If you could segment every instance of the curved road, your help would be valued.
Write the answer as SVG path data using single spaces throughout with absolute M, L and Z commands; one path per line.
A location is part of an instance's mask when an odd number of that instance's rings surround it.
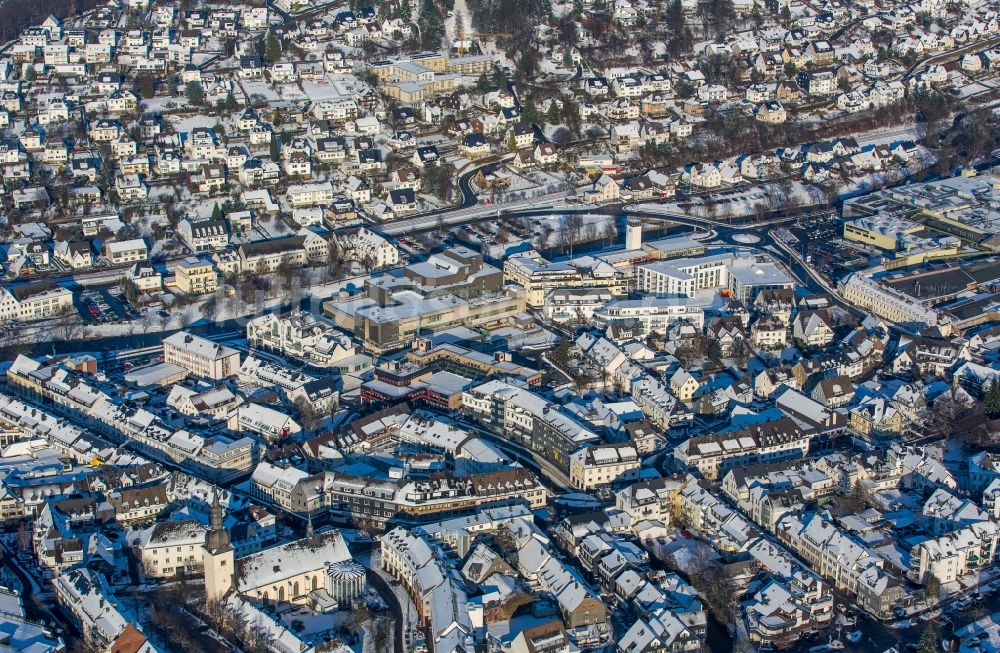
M 394 627 L 394 653 L 404 653 L 403 630 L 403 619 L 401 607 L 392 589 L 379 574 L 372 569 L 367 569 L 366 574 L 368 582 L 375 588 L 389 607 L 393 617 Z M 375 548 L 373 545 L 373 553 Z
M 41 598 L 38 603 L 32 600 L 34 592 L 34 581 L 22 567 L 16 556 L 16 551 L 12 552 L 5 540 L 1 544 L 5 566 L 17 576 L 22 586 L 21 598 L 25 613 L 29 618 L 42 623 L 52 624 L 61 629 L 68 640 L 81 637 L 82 635 L 73 620 L 62 616 L 58 619 Z

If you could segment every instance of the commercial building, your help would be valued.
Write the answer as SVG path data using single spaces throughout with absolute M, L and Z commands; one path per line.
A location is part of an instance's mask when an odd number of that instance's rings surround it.
M 794 288 L 794 282 L 784 271 L 763 255 L 750 256 L 728 253 L 722 253 L 696 258 L 685 258 L 658 262 L 637 266 L 637 289 L 652 294 L 694 297 L 698 291 L 717 288 L 729 291 L 733 297 L 748 306 L 762 290 Z
M 502 324 L 525 309 L 525 295 L 523 289 L 514 285 L 503 287 L 500 271 L 484 263 L 481 256 L 464 247 L 457 247 L 434 255 L 426 261 L 409 265 L 400 271 L 374 278 L 366 282 L 364 294 L 347 298 L 330 300 L 324 304 L 324 311 L 339 326 L 353 333 L 370 352 L 379 353 L 401 349 L 421 335 L 458 326 L 479 327 Z
M 466 391 L 463 395 L 463 410 L 486 427 L 514 440 L 541 457 L 550 461 L 565 473 L 569 471 L 571 454 L 585 444 L 598 441 L 597 435 L 539 396 L 527 390 L 502 381 L 490 381 Z
M 938 312 L 912 297 L 878 282 L 862 272 L 853 272 L 838 284 L 838 291 L 845 300 L 882 318 L 895 323 L 933 326 L 939 324 L 939 316 Z

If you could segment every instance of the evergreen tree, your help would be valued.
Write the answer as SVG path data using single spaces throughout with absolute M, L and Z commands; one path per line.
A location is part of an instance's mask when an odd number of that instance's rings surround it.
M 556 101 L 551 102 L 547 111 L 547 122 L 550 124 L 559 124 L 561 111 L 559 104 Z
M 193 105 L 201 105 L 205 97 L 203 85 L 199 82 L 193 80 L 188 82 L 185 88 L 185 94 L 189 103 Z
M 993 417 L 1000 415 L 1000 381 L 993 381 L 985 392 L 984 400 L 984 404 L 987 414 Z
M 443 23 L 433 0 L 422 0 L 419 14 L 417 22 L 420 32 L 421 42 L 424 47 L 437 49 L 441 46 L 441 42 L 445 32 Z
M 213 209 L 212 216 L 212 220 L 220 220 L 224 217 L 223 212 L 221 208 L 217 202 L 216 202 Z
M 280 58 L 281 52 L 281 47 L 275 35 L 268 29 L 264 42 L 264 58 L 267 63 L 272 64 L 276 62 Z
M 940 581 L 936 575 L 932 574 L 928 578 L 925 587 L 925 596 L 930 604 L 937 604 L 940 599 L 941 587 Z
M 707 355 L 710 362 L 717 367 L 721 365 L 723 354 L 721 346 L 717 340 L 713 339 L 708 343 Z
M 155 93 L 153 79 L 148 75 L 142 75 L 136 80 L 137 90 L 138 94 L 144 99 L 149 99 L 153 98 Z
M 280 146 L 278 140 L 272 132 L 271 138 L 270 149 L 270 159 L 274 162 L 280 161 Z
M 939 653 L 940 650 L 937 639 L 937 633 L 932 623 L 928 622 L 924 630 L 921 635 L 918 645 L 918 653 Z
M 138 290 L 134 282 L 125 279 L 122 284 L 123 295 L 128 302 L 134 305 L 138 296 Z
M 673 0 L 667 7 L 665 23 L 669 31 L 667 41 L 669 51 L 671 55 L 678 56 L 690 50 L 693 44 L 693 36 L 690 29 L 687 25 L 687 21 L 681 0 Z
M 533 102 L 529 100 L 522 105 L 521 122 L 525 124 L 533 124 L 539 122 L 539 114 Z
M 551 357 L 552 362 L 558 365 L 564 365 L 568 363 L 569 359 L 570 346 L 568 338 L 564 337 L 560 339 L 560 343 L 554 351 Z
M 492 89 L 492 85 L 489 80 L 485 72 L 482 73 L 477 81 L 476 87 L 478 91 L 484 93 L 489 91 Z

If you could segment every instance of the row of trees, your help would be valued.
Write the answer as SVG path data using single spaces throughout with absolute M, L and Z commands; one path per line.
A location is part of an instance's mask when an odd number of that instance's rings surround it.
M 441 46 L 442 39 L 445 33 L 445 27 L 438 8 L 435 4 L 434 0 L 421 0 L 420 9 L 417 20 L 417 24 L 420 34 L 420 40 L 422 47 L 427 48 L 436 49 Z
M 448 163 L 425 167 L 421 179 L 421 184 L 422 190 L 434 196 L 441 201 L 448 201 L 452 196 L 456 189 L 455 178 L 456 180 L 456 170 L 452 164 Z
M 6 42 L 19 38 L 24 28 L 42 23 L 50 14 L 60 19 L 89 11 L 103 4 L 100 0 L 5 0 L 0 5 L 0 42 Z
M 477 31 L 486 32 L 499 32 L 512 35 L 530 35 L 535 25 L 546 21 L 551 14 L 551 3 L 547 0 L 472 0 L 467 3 L 473 15 L 473 26 Z

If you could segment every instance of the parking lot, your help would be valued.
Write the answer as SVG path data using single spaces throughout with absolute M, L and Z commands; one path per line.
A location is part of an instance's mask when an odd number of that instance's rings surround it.
M 138 319 L 141 314 L 124 297 L 121 289 L 116 286 L 111 287 L 87 289 L 80 293 L 76 302 L 77 309 L 85 321 L 96 324 L 102 324 L 123 323 Z
M 788 231 L 792 233 L 797 240 L 795 244 L 806 261 L 825 278 L 832 283 L 852 271 L 868 266 L 871 258 L 878 255 L 878 251 L 861 244 L 844 239 L 842 221 L 834 215 L 802 220 L 788 227 Z

